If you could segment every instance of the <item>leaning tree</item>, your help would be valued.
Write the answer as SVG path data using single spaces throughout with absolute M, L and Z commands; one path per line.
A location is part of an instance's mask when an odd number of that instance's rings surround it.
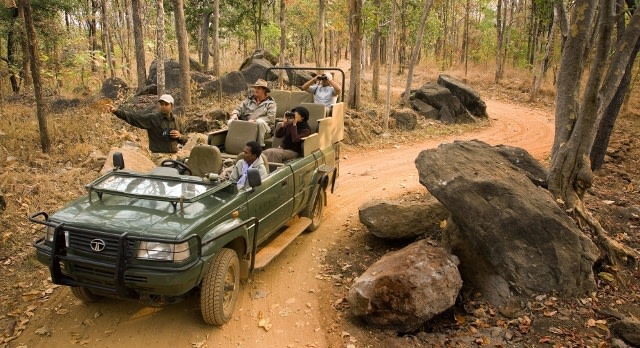
M 600 120 L 615 94 L 629 60 L 634 58 L 632 53 L 640 35 L 640 14 L 637 10 L 630 19 L 628 27 L 614 45 L 612 42 L 615 0 L 577 0 L 573 6 L 569 34 L 563 49 L 557 80 L 557 88 L 555 122 L 555 137 L 552 150 L 551 166 L 549 176 L 549 188 L 559 204 L 563 205 L 568 212 L 574 213 L 592 227 L 597 237 L 597 243 L 611 264 L 635 264 L 640 255 L 635 251 L 610 238 L 606 232 L 584 207 L 583 199 L 587 189 L 591 187 L 593 178 L 590 160 L 590 154 Z M 585 52 L 594 52 L 590 64 L 589 75 L 583 87 L 581 83 L 585 65 Z M 596 40 L 590 38 L 595 32 Z M 597 30 L 592 33 L 595 24 Z

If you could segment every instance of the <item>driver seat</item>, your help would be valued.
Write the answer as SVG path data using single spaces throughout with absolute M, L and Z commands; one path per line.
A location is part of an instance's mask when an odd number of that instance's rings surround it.
M 191 171 L 191 175 L 201 177 L 203 177 L 207 174 L 212 173 L 219 174 L 221 170 L 223 161 L 220 150 L 215 146 L 199 144 L 192 149 L 188 158 L 185 162 Z

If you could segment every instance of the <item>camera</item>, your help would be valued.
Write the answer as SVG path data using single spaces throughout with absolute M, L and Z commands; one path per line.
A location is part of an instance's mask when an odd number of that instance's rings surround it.
M 317 78 L 320 82 L 321 81 L 327 80 L 327 76 L 324 74 L 317 76 Z
M 295 113 L 291 111 L 288 111 L 284 113 L 285 118 L 290 119 L 294 119 L 295 117 Z
M 165 130 L 164 128 L 161 135 L 167 139 L 172 140 L 171 134 L 170 134 L 173 129 L 167 128 Z

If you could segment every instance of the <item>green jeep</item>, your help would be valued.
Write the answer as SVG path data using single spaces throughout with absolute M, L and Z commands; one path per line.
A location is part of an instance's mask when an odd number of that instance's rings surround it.
M 29 217 L 31 221 L 43 225 L 44 236 L 34 243 L 38 260 L 49 267 L 52 283 L 70 286 L 73 294 L 83 302 L 93 302 L 104 296 L 138 300 L 153 305 L 175 302 L 199 290 L 202 316 L 205 322 L 215 325 L 222 325 L 232 318 L 241 280 L 247 279 L 255 269 L 263 268 L 304 230 L 314 231 L 320 225 L 326 200 L 326 190 L 330 185 L 332 193 L 338 172 L 340 143 L 344 130 L 344 105 L 340 102 L 333 107 L 331 117 L 319 117 L 317 131 L 304 141 L 304 156 L 282 164 L 269 164 L 270 173 L 263 181 L 254 169 L 248 174 L 251 190 L 239 190 L 233 182 L 220 179 L 217 173 L 189 173 L 191 160 L 184 163 L 170 161 L 146 174 L 124 169 L 124 161 L 114 155 L 114 169 L 86 186 L 88 192 L 51 215 L 38 211 Z M 231 135 L 218 132 L 211 138 L 219 140 Z

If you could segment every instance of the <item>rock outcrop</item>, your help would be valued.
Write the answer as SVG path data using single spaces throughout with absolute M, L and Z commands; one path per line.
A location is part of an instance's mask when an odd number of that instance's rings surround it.
M 598 255 L 598 249 L 554 201 L 547 191 L 534 185 L 523 170 L 512 164 L 496 149 L 481 141 L 469 141 L 441 145 L 436 149 L 422 151 L 415 162 L 419 172 L 420 181 L 451 213 L 451 222 L 443 233 L 445 245 L 461 260 L 460 270 L 466 283 L 480 290 L 486 298 L 496 305 L 503 305 L 513 293 L 525 295 L 544 293 L 555 293 L 561 296 L 581 295 L 596 288 L 592 269 Z

